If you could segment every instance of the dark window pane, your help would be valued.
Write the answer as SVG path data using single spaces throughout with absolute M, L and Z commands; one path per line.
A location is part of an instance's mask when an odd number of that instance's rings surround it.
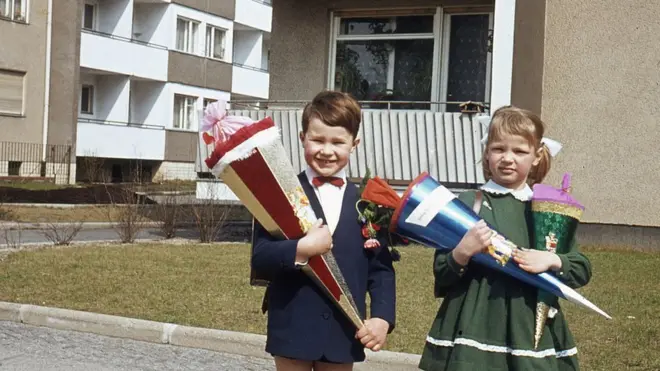
M 447 94 L 447 101 L 460 102 L 471 100 L 481 102 L 486 100 L 485 94 L 488 50 L 488 33 L 489 19 L 488 15 L 457 15 L 451 17 Z M 457 105 L 447 105 L 447 111 L 456 112 L 460 110 Z
M 359 100 L 374 100 L 378 95 L 386 94 L 387 86 L 387 76 L 389 61 L 389 56 L 388 47 L 391 48 L 391 42 L 379 40 L 375 41 L 339 41 L 337 44 L 337 51 L 335 77 L 335 89 L 350 93 Z
M 83 27 L 87 29 L 93 29 L 94 6 L 89 4 L 85 4 L 84 8 Z
M 419 33 L 433 33 L 433 16 L 406 16 L 404 17 L 372 18 L 345 18 L 341 19 L 340 30 L 340 35 L 363 35 L 386 34 Z

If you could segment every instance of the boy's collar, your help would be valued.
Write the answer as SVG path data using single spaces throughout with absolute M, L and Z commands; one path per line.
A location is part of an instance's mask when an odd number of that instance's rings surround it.
M 525 187 L 519 190 L 513 190 L 502 186 L 496 183 L 492 180 L 489 180 L 488 182 L 480 187 L 480 189 L 486 192 L 490 193 L 503 195 L 507 194 L 511 194 L 516 199 L 523 202 L 531 200 L 533 193 L 532 189 L 526 183 Z

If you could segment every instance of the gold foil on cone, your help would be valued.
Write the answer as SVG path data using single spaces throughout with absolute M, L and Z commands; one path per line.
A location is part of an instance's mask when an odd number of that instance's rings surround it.
M 534 349 L 537 350 L 542 336 L 543 332 L 549 313 L 551 307 L 543 302 L 537 302 L 536 310 L 536 314 L 535 319 L 536 317 L 534 336 Z

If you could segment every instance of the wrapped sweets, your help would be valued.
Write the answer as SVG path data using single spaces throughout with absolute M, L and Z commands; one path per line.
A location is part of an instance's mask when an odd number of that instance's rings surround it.
M 225 102 L 214 102 L 207 107 L 200 129 L 200 135 L 210 154 L 205 162 L 212 173 L 226 184 L 259 222 L 272 236 L 284 239 L 297 239 L 303 237 L 317 218 L 290 162 L 281 141 L 279 131 L 271 118 L 267 117 L 256 123 L 246 117 L 226 116 Z M 332 252 L 319 256 L 312 257 L 302 270 L 316 282 L 357 328 L 362 327 L 362 320 Z

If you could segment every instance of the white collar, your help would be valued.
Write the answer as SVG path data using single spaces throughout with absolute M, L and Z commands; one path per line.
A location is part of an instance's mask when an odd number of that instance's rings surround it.
M 487 183 L 480 187 L 480 189 L 489 193 L 504 195 L 506 194 L 510 194 L 518 200 L 523 202 L 531 200 L 533 193 L 532 189 L 526 183 L 525 187 L 519 190 L 513 190 L 502 186 L 496 183 L 492 180 L 489 180 Z
M 311 167 L 307 166 L 306 170 L 305 168 L 305 173 L 308 179 L 308 182 L 313 185 L 312 181 L 315 177 L 319 176 Z M 344 186 L 346 183 L 346 171 L 345 169 L 341 169 L 340 171 L 333 175 L 331 176 L 342 178 L 340 179 L 344 180 Z

